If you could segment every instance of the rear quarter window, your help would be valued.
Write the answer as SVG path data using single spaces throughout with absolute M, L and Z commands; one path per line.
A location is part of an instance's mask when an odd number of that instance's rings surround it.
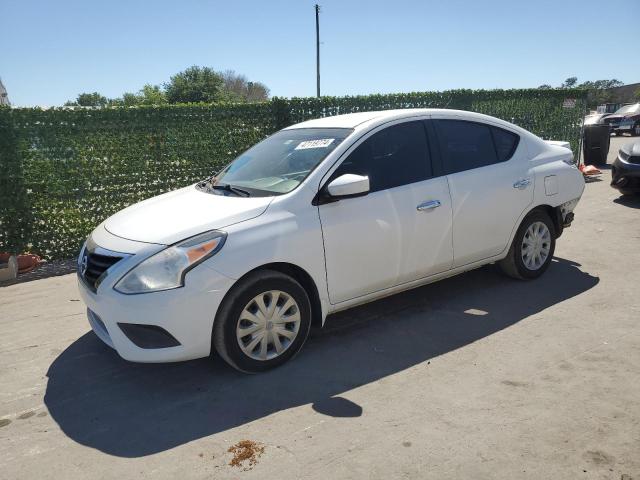
M 520 137 L 515 133 L 495 127 L 491 127 L 497 155 L 499 161 L 501 162 L 509 160 L 514 154 L 519 142 Z

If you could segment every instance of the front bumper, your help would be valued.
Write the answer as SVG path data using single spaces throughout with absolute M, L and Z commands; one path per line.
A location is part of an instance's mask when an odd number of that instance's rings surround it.
M 618 156 L 613 163 L 611 168 L 612 176 L 611 186 L 617 189 L 623 194 L 640 192 L 640 164 L 629 163 L 624 161 Z
M 616 133 L 632 133 L 633 128 L 634 124 L 633 122 L 621 122 L 615 129 Z
M 103 342 L 115 349 L 123 359 L 139 362 L 163 362 L 180 361 L 204 357 L 210 354 L 213 323 L 217 310 L 225 295 L 233 284 L 234 280 L 218 272 L 206 262 L 191 270 L 185 277 L 185 286 L 176 289 L 135 295 L 128 295 L 117 292 L 112 288 L 123 275 L 149 252 L 134 254 L 113 266 L 94 293 L 79 276 L 78 285 L 81 298 L 87 307 L 89 323 L 96 334 Z M 158 348 L 132 335 L 130 325 L 139 330 L 147 329 L 157 338 L 157 331 L 165 332 L 165 337 L 172 339 L 171 346 Z

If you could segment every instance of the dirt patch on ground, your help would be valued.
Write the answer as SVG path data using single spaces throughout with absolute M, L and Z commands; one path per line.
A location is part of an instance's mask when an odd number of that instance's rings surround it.
M 233 458 L 228 465 L 241 468 L 248 470 L 254 467 L 257 463 L 258 458 L 264 453 L 265 447 L 259 443 L 249 440 L 242 440 L 229 448 L 228 452 L 233 454 Z

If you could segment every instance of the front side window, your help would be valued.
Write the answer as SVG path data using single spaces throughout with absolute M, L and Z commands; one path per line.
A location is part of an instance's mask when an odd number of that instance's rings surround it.
M 424 180 L 432 176 L 431 164 L 425 129 L 422 121 L 412 121 L 391 126 L 374 134 L 357 147 L 343 162 L 331 177 L 336 178 L 344 174 L 355 174 L 369 177 L 370 187 L 370 192 L 383 190 Z
M 212 183 L 213 188 L 224 186 L 228 188 L 228 193 L 239 192 L 255 196 L 281 194 L 289 192 L 298 186 L 324 158 L 338 146 L 354 130 L 343 128 L 301 128 L 280 131 L 257 144 L 242 154 L 215 176 Z
M 460 120 L 436 120 L 435 124 L 446 171 L 451 174 L 482 167 L 509 160 L 513 156 L 519 141 L 519 136 L 506 130 L 485 124 Z

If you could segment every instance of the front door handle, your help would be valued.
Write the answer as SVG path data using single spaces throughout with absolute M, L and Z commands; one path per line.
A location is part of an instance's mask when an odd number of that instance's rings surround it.
M 423 211 L 436 208 L 440 206 L 441 206 L 441 202 L 438 200 L 432 200 L 421 203 L 417 206 L 417 210 L 419 211 Z
M 513 184 L 513 188 L 519 189 L 523 189 L 530 185 L 531 181 L 529 178 L 525 178 L 517 181 Z

